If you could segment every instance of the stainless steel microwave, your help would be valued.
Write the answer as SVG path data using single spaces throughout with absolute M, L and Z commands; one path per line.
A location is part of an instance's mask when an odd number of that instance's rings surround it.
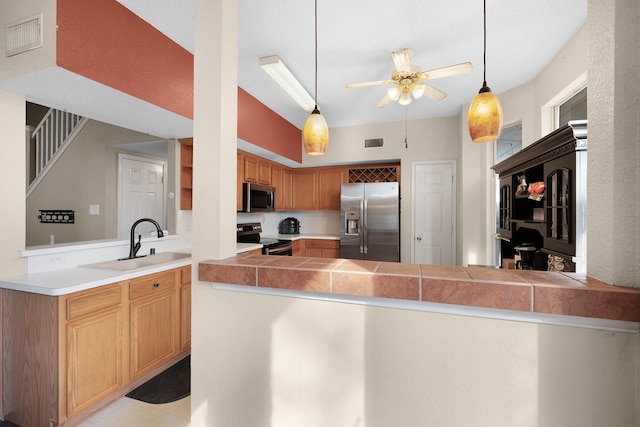
M 273 187 L 259 184 L 244 182 L 243 185 L 243 212 L 272 212 L 276 210 L 275 201 L 275 188 Z

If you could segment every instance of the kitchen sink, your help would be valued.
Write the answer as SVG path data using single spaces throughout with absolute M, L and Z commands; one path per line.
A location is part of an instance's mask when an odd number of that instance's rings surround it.
M 177 252 L 164 252 L 132 259 L 106 261 L 97 263 L 82 265 L 79 267 L 87 268 L 104 269 L 124 271 L 131 271 L 145 268 L 149 268 L 158 265 L 168 263 L 186 258 L 191 257 L 191 253 Z

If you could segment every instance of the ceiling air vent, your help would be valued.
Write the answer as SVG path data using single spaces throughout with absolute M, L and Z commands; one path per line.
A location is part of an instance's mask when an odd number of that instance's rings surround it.
M 43 15 L 39 14 L 7 25 L 6 44 L 6 55 L 11 56 L 37 48 L 42 47 L 43 43 L 43 32 L 42 23 Z
M 365 139 L 364 140 L 364 147 L 367 148 L 383 147 L 384 143 L 383 138 L 367 138 Z

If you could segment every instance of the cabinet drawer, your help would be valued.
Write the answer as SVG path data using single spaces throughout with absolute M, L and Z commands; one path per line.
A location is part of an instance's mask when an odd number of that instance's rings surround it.
M 305 241 L 305 248 L 324 249 L 339 249 L 339 244 L 340 244 L 339 240 L 317 239 L 309 239 Z
M 129 299 L 132 300 L 171 289 L 175 287 L 175 272 L 171 269 L 170 271 L 153 274 L 130 280 Z
M 102 310 L 117 306 L 121 303 L 122 296 L 121 291 L 120 284 L 115 283 L 110 285 L 106 285 L 96 289 L 79 292 L 67 298 L 66 307 L 66 314 L 67 320 L 73 320 L 88 314 L 93 314 Z

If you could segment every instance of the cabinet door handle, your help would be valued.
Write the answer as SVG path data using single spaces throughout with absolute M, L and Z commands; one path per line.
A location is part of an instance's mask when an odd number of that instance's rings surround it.
M 153 284 L 154 289 L 155 288 L 157 288 L 161 285 L 160 284 L 156 282 L 156 283 Z

